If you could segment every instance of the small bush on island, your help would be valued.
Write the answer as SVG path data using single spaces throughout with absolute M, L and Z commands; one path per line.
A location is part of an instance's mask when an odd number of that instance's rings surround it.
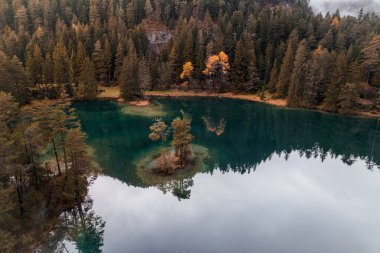
M 153 171 L 163 174 L 169 175 L 174 174 L 177 170 L 185 168 L 194 158 L 190 143 L 194 140 L 194 136 L 190 133 L 191 127 L 191 119 L 189 115 L 183 112 L 182 113 L 182 118 L 179 117 L 173 120 L 171 124 L 173 135 L 171 143 L 173 150 L 168 150 L 165 146 L 170 130 L 166 124 L 160 119 L 156 119 L 154 123 L 150 127 L 151 132 L 148 137 L 153 141 L 157 141 L 161 140 L 161 155 L 155 159 L 155 167 Z

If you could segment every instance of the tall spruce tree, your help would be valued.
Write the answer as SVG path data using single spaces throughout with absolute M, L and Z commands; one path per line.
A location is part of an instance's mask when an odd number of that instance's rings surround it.
M 84 60 L 83 70 L 80 75 L 79 80 L 78 95 L 80 99 L 89 100 L 95 99 L 97 94 L 97 87 L 95 75 L 94 65 L 89 57 L 86 57 L 85 62 Z
M 288 91 L 288 87 L 290 83 L 291 75 L 293 69 L 294 63 L 294 54 L 297 47 L 298 41 L 298 35 L 296 30 L 293 30 L 289 37 L 287 44 L 287 48 L 280 70 L 280 72 L 278 80 L 276 87 L 276 96 L 280 98 L 285 98 L 287 95 Z
M 307 70 L 308 54 L 309 54 L 308 49 L 309 47 L 306 40 L 302 40 L 299 44 L 297 48 L 294 64 L 294 69 L 291 77 L 290 82 L 289 90 L 287 99 L 290 106 L 302 106 L 304 97 L 304 85 L 303 83 L 306 77 Z
M 69 80 L 69 60 L 66 48 L 63 44 L 59 42 L 55 47 L 54 49 L 53 58 L 53 78 L 55 83 L 60 84 L 64 84 L 68 82 Z
M 137 55 L 135 47 L 133 41 L 129 39 L 128 46 L 128 53 L 123 62 L 122 70 L 118 79 L 119 87 L 120 85 L 121 94 L 124 99 L 129 99 L 142 98 L 143 94 L 139 81 L 139 67 Z
M 329 84 L 325 93 L 324 106 L 325 110 L 331 111 L 332 112 L 336 112 L 338 108 L 338 98 L 339 94 L 346 83 L 347 70 L 346 57 L 345 53 L 341 52 L 338 56 L 332 73 L 331 78 L 330 84 Z

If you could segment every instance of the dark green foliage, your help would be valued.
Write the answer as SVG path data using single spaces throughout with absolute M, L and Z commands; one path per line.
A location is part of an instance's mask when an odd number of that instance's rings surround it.
M 336 112 L 338 108 L 338 99 L 341 89 L 343 89 L 346 83 L 347 73 L 346 59 L 346 55 L 343 52 L 338 55 L 332 75 L 330 84 L 329 84 L 325 93 L 324 106 L 325 109 L 329 111 Z
M 0 5 L 0 49 L 6 56 L 7 65 L 19 66 L 11 70 L 22 80 L 9 80 L 0 76 L 0 90 L 12 93 L 19 102 L 25 102 L 30 96 L 29 85 L 53 84 L 66 85 L 71 82 L 76 86 L 85 66 L 85 60 L 88 56 L 92 61 L 97 82 L 106 85 L 119 84 L 126 92 L 125 83 L 130 82 L 129 96 L 141 96 L 141 89 L 172 88 L 182 82 L 179 77 L 184 63 L 190 60 L 194 67 L 191 89 L 208 89 L 214 91 L 254 92 L 258 93 L 265 89 L 277 98 L 290 99 L 289 103 L 312 108 L 320 107 L 323 101 L 337 100 L 341 91 L 334 92 L 333 99 L 327 89 L 332 87 L 335 54 L 346 53 L 347 81 L 357 86 L 365 82 L 377 91 L 380 87 L 380 38 L 379 34 L 380 20 L 375 14 L 361 12 L 358 17 L 342 16 L 338 12 L 324 16 L 313 14 L 307 0 L 272 1 L 247 0 L 219 1 L 130 0 L 126 1 L 110 0 L 77 0 L 44 1 L 24 0 Z M 231 69 L 227 75 L 209 85 L 209 78 L 202 73 L 207 58 L 222 51 L 228 55 Z M 306 40 L 310 53 L 305 64 L 306 68 L 295 65 L 297 45 L 301 40 Z M 297 86 L 303 95 L 295 95 L 288 88 L 292 85 L 293 71 L 308 70 Z M 121 73 L 125 56 L 132 60 L 124 67 L 132 73 Z M 133 43 L 135 54 L 131 58 L 127 53 Z M 373 94 L 368 102 L 375 103 Z M 320 50 L 319 56 L 315 54 L 314 50 Z M 8 84 L 3 85 L 1 78 Z
M 288 94 L 288 104 L 291 106 L 301 106 L 303 101 L 304 95 L 304 86 L 305 88 L 304 82 L 306 78 L 307 69 L 308 51 L 309 47 L 306 40 L 304 40 L 299 43 L 296 53 L 293 72 L 290 80 L 290 84 Z
M 85 135 L 80 129 L 70 104 L 60 101 L 53 102 L 48 100 L 36 101 L 31 105 L 20 108 L 11 95 L 0 91 L 0 102 L 2 106 L 0 112 L 0 139 L 3 144 L 0 148 L 0 205 L 0 252 L 30 252 L 47 238 L 52 228 L 59 224 L 58 217 L 61 212 L 69 210 L 83 201 L 87 193 L 87 188 L 91 179 L 90 174 L 95 172 L 85 142 Z M 48 150 L 51 143 L 51 156 L 43 158 L 43 153 Z

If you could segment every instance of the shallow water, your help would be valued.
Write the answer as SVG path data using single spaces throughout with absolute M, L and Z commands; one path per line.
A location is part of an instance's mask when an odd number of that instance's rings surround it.
M 93 201 L 92 209 L 105 223 L 104 232 L 92 238 L 97 238 L 99 247 L 104 252 L 313 252 L 380 252 L 380 201 L 380 175 L 378 167 L 380 163 L 380 126 L 377 120 L 334 115 L 304 110 L 285 109 L 244 101 L 213 98 L 190 98 L 172 99 L 155 99 L 168 114 L 163 119 L 168 122 L 180 115 L 181 109 L 192 116 L 192 132 L 195 137 L 195 143 L 208 148 L 210 155 L 205 169 L 191 178 L 169 181 L 165 184 L 151 187 L 138 178 L 134 162 L 156 147 L 147 137 L 152 118 L 141 116 L 126 115 L 116 103 L 109 101 L 95 101 L 75 105 L 84 130 L 88 135 L 88 142 L 95 150 L 95 158 L 104 171 L 90 188 L 89 196 Z M 88 243 L 66 242 L 68 252 L 93 252 Z

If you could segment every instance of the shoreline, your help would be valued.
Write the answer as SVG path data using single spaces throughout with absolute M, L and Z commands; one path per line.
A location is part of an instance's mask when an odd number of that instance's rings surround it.
M 273 98 L 262 99 L 256 94 L 237 94 L 230 92 L 220 93 L 201 91 L 198 92 L 192 91 L 168 90 L 166 91 L 146 91 L 144 96 L 151 97 L 210 97 L 217 97 L 222 98 L 244 100 L 254 102 L 262 103 L 278 107 L 293 109 L 301 109 L 315 111 L 323 113 L 339 115 L 353 116 L 357 117 L 366 118 L 370 118 L 375 119 L 380 118 L 380 112 L 376 114 L 371 112 L 356 112 L 348 114 L 330 112 L 318 109 L 298 108 L 288 107 L 286 99 L 271 99 Z M 109 99 L 116 100 L 120 99 L 120 94 L 118 86 L 108 87 L 104 87 L 102 86 L 98 88 L 105 91 L 100 93 L 97 98 L 100 99 Z
M 148 91 L 144 94 L 149 97 L 151 96 L 154 97 L 215 97 L 233 99 L 243 100 L 263 103 L 279 107 L 287 108 L 287 104 L 286 100 L 282 99 L 266 99 L 262 100 L 258 95 L 250 94 L 237 94 L 229 92 L 223 93 L 211 93 L 203 91 L 199 92 L 189 91 L 182 91 L 171 90 L 167 91 Z

